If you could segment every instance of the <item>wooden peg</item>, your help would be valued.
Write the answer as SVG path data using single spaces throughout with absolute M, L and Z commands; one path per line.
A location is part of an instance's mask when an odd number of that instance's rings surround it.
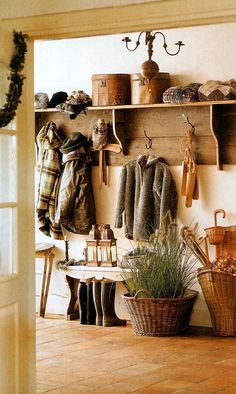
M 181 191 L 181 195 L 186 196 L 186 192 L 187 178 L 188 167 L 187 162 L 185 159 L 182 163 L 182 176 Z
M 198 200 L 199 198 L 199 190 L 198 183 L 197 174 L 196 172 L 195 183 L 193 194 L 193 198 L 194 200 Z
M 108 182 L 107 177 L 107 168 L 106 163 L 105 150 L 101 149 L 100 151 L 99 149 L 99 187 L 101 190 L 103 182 L 106 186 Z
M 186 197 L 185 207 L 190 207 L 192 206 L 192 202 L 194 190 L 196 179 L 196 175 L 195 164 L 192 160 L 189 165 L 189 167 L 187 177 L 187 182 Z
M 99 152 L 99 186 L 100 190 L 102 188 L 103 178 L 103 152 L 101 149 Z

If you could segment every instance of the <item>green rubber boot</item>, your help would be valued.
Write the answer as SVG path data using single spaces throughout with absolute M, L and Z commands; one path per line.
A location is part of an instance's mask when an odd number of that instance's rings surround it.
M 86 283 L 82 282 L 79 283 L 78 294 L 79 311 L 80 315 L 80 324 L 87 324 L 87 288 Z
M 96 311 L 96 325 L 101 326 L 103 325 L 103 314 L 101 302 L 101 282 L 95 282 L 94 280 L 93 285 L 93 295 L 94 303 Z
M 126 320 L 120 319 L 117 316 L 115 312 L 114 306 L 115 302 L 115 297 L 116 283 L 114 282 L 102 282 L 101 287 L 101 298 L 103 317 L 103 325 L 104 327 L 117 326 L 122 326 L 126 325 Z
M 95 325 L 96 319 L 96 312 L 93 297 L 93 283 L 87 283 L 87 324 Z

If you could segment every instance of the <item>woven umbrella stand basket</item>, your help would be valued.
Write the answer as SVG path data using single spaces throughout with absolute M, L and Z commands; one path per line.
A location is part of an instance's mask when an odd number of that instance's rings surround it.
M 213 331 L 215 335 L 224 336 L 236 336 L 236 276 L 229 273 L 211 270 L 209 269 L 200 269 L 198 275 L 198 279 L 202 289 L 211 317 Z
M 175 335 L 180 333 L 187 329 L 193 306 L 199 292 L 192 290 L 188 290 L 185 297 L 177 298 L 139 298 L 138 291 L 134 298 L 126 294 L 122 296 L 128 311 L 134 331 L 136 335 L 155 336 L 166 336 Z

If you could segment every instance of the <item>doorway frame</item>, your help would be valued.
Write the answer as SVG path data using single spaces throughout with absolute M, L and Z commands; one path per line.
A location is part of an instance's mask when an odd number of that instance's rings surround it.
M 11 31 L 14 29 L 28 34 L 28 51 L 26 67 L 24 71 L 27 77 L 25 81 L 26 101 L 19 106 L 22 116 L 22 122 L 19 126 L 22 131 L 27 130 L 34 130 L 34 109 L 33 104 L 34 92 L 34 72 L 33 49 L 35 40 L 50 39 L 61 39 L 120 34 L 126 32 L 147 31 L 159 29 L 167 29 L 232 22 L 236 22 L 236 4 L 235 0 L 197 0 L 159 0 L 152 2 L 147 2 L 139 4 L 126 6 L 101 8 L 50 15 L 44 15 L 5 20 L 0 22 L 6 30 Z M 29 256 L 33 261 L 35 244 L 31 238 L 27 246 Z M 33 180 L 34 156 L 32 153 L 29 166 L 32 170 L 30 176 Z M 27 202 L 29 210 L 29 223 L 32 218 L 33 207 L 31 202 Z M 33 136 L 28 136 L 29 145 L 28 149 L 34 150 L 33 141 Z M 29 272 L 29 281 L 32 281 L 34 268 L 33 266 L 31 272 Z M 34 285 L 30 286 L 31 296 L 34 296 Z M 34 374 L 34 369 L 31 365 L 30 374 Z
M 8 19 L 0 21 L 4 25 L 9 29 L 20 30 L 29 35 L 30 40 L 87 37 L 92 36 L 118 34 L 126 32 L 147 31 L 155 29 L 168 29 L 222 23 L 232 22 L 236 21 L 236 5 L 235 0 L 201 0 L 158 0 L 150 2 L 146 0 L 143 3 L 121 6 L 97 8 L 60 13 L 39 15 L 14 19 Z

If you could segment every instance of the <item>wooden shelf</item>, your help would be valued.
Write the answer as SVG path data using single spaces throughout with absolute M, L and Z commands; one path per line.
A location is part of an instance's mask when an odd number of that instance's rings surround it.
M 127 160 L 137 157 L 137 155 L 146 153 L 145 149 L 146 141 L 144 129 L 153 141 L 151 154 L 163 157 L 169 165 L 180 165 L 183 159 L 183 153 L 180 147 L 183 136 L 187 126 L 183 123 L 183 112 L 195 126 L 195 133 L 193 141 L 196 163 L 201 164 L 216 164 L 219 170 L 223 170 L 223 164 L 236 164 L 236 100 L 228 100 L 226 101 L 209 101 L 178 104 L 167 104 L 161 103 L 157 104 L 141 105 L 97 106 L 87 108 L 87 114 L 81 114 L 73 120 L 69 119 L 68 115 L 56 109 L 35 110 L 36 114 L 36 133 L 46 121 L 52 120 L 67 133 L 75 131 L 79 131 L 85 135 L 91 135 L 90 130 L 99 117 L 103 117 L 106 121 L 112 122 L 114 140 L 110 142 L 118 146 L 111 146 L 107 155 L 107 161 L 109 165 L 123 165 L 124 157 L 119 152 L 127 155 Z M 96 157 L 94 163 L 98 164 Z
M 48 108 L 44 109 L 36 109 L 34 110 L 36 114 L 37 113 L 41 113 L 56 112 L 60 112 L 60 110 L 56 108 Z
M 236 104 L 236 100 L 225 100 L 221 101 L 209 101 L 195 102 L 176 104 L 167 104 L 163 103 L 153 104 L 145 104 L 133 105 L 135 104 L 127 105 L 105 106 L 92 106 L 85 108 L 89 111 L 112 110 L 112 109 L 117 110 L 138 109 L 143 109 L 148 108 L 146 109 L 155 108 L 169 108 L 180 107 L 178 108 L 185 107 L 198 107 L 216 105 L 229 105 Z M 36 109 L 35 112 L 60 112 L 60 110 L 56 108 L 49 108 L 45 109 Z

